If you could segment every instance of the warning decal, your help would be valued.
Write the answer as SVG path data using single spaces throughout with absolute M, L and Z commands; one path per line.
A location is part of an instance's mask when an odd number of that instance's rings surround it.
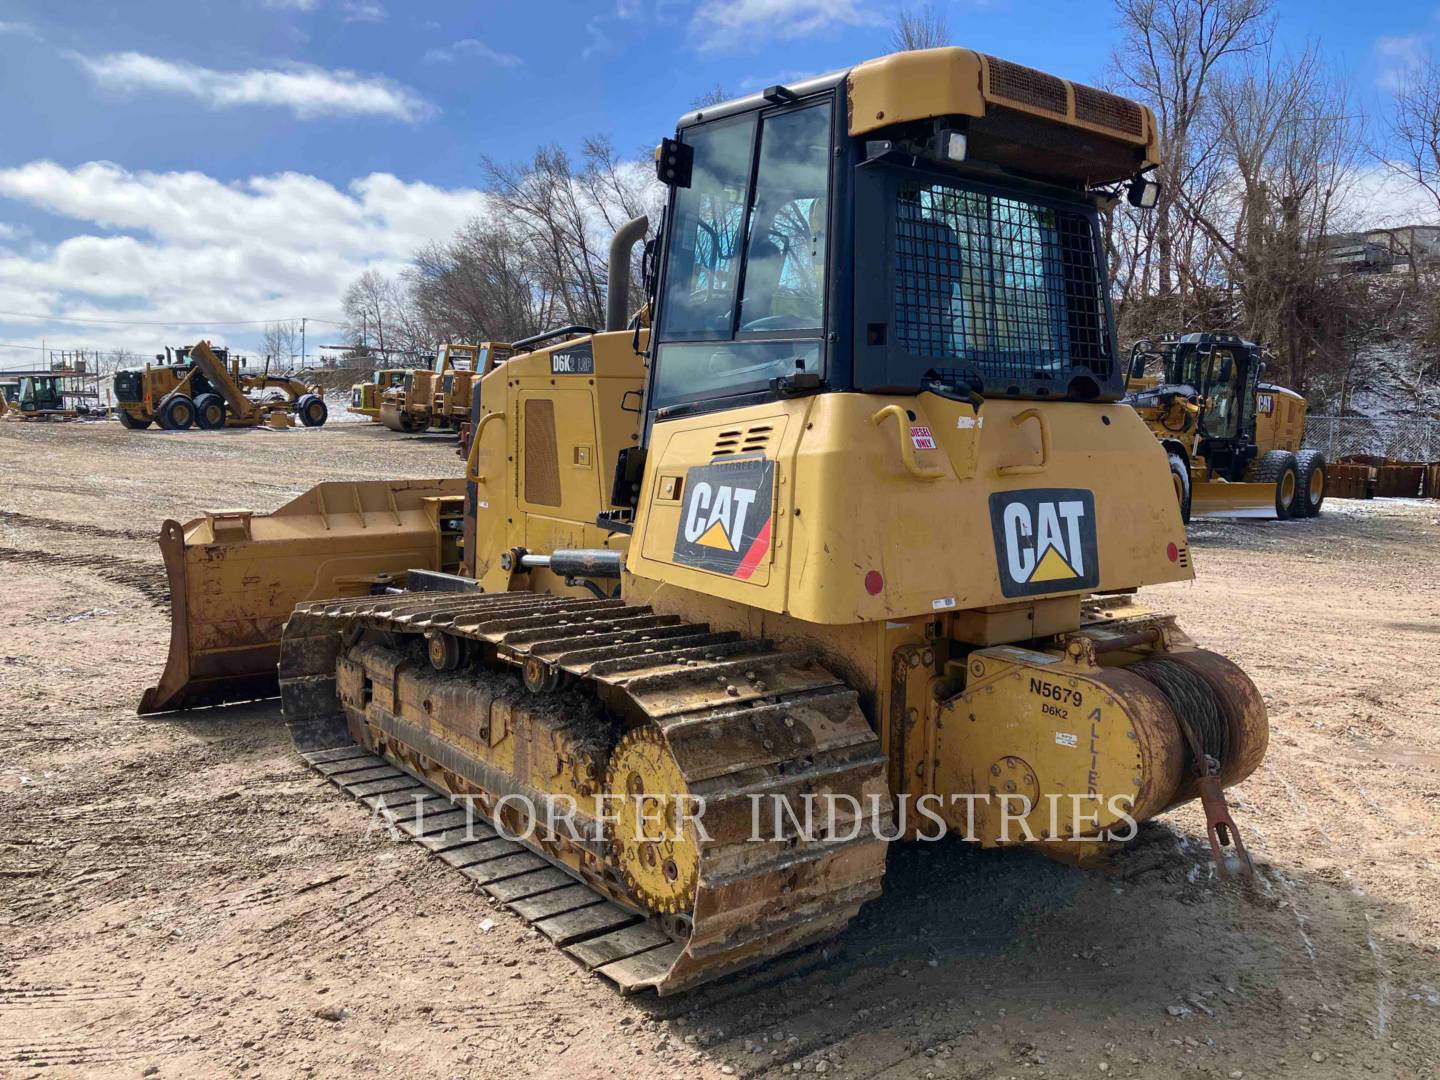
M 724 460 L 688 469 L 684 486 L 684 503 L 672 558 L 678 564 L 748 580 L 770 550 L 772 519 L 774 462 L 761 457 Z

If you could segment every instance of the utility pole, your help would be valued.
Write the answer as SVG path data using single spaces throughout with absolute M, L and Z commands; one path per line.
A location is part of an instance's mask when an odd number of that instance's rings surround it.
M 301 367 L 303 370 L 306 366 L 306 327 L 307 319 L 302 316 L 302 344 Z

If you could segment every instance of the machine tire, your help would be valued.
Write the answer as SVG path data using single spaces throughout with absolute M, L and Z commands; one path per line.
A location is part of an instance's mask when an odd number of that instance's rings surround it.
M 194 405 L 197 425 L 203 430 L 213 430 L 225 427 L 227 410 L 225 402 L 218 394 L 210 393 L 205 393 L 194 399 Z
M 1300 492 L 1296 455 L 1287 451 L 1273 450 L 1268 452 L 1261 458 L 1256 475 L 1256 482 L 1274 484 L 1276 489 L 1275 500 L 1276 516 L 1278 520 L 1288 520 L 1300 516 L 1296 506 Z
M 296 401 L 295 412 L 304 426 L 311 427 L 318 427 L 323 425 L 328 417 L 328 408 L 323 399 L 314 394 L 304 394 Z
M 158 411 L 163 426 L 168 430 L 185 430 L 193 425 L 196 415 L 195 405 L 192 399 L 182 394 L 172 394 L 161 401 Z
M 1188 524 L 1191 518 L 1192 500 L 1191 477 L 1188 466 L 1180 454 L 1170 453 L 1168 456 L 1169 466 L 1179 505 L 1182 522 Z
M 118 419 L 124 429 L 131 430 L 144 430 L 151 426 L 152 421 L 147 419 L 135 419 L 126 411 L 123 408 L 118 410 Z
M 1319 515 L 1325 498 L 1328 481 L 1326 462 L 1322 453 L 1315 450 L 1302 450 L 1296 454 L 1297 470 L 1297 488 L 1295 516 L 1313 517 Z

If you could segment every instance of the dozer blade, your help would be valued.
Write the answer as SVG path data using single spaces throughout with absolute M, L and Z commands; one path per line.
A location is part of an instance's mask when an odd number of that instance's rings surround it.
M 171 596 L 171 638 L 166 666 L 158 684 L 145 692 L 137 710 L 141 715 L 278 695 L 276 668 L 281 631 L 295 606 L 305 601 L 367 595 L 379 582 L 401 578 L 408 569 L 442 569 L 444 543 L 438 523 L 444 499 L 453 505 L 463 499 L 464 481 L 458 479 L 322 483 L 268 515 L 234 510 L 214 510 L 183 525 L 173 520 L 165 521 L 159 538 Z
M 1192 517 L 1274 517 L 1276 505 L 1276 485 L 1272 483 L 1231 483 L 1220 481 L 1196 482 L 1192 488 Z

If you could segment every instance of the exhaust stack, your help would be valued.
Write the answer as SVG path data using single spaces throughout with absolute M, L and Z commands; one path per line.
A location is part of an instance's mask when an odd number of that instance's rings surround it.
M 624 329 L 628 320 L 628 296 L 630 281 L 630 254 L 635 244 L 643 239 L 648 228 L 648 216 L 642 215 L 627 222 L 617 230 L 612 240 L 609 251 L 607 306 L 605 331 L 615 331 Z

